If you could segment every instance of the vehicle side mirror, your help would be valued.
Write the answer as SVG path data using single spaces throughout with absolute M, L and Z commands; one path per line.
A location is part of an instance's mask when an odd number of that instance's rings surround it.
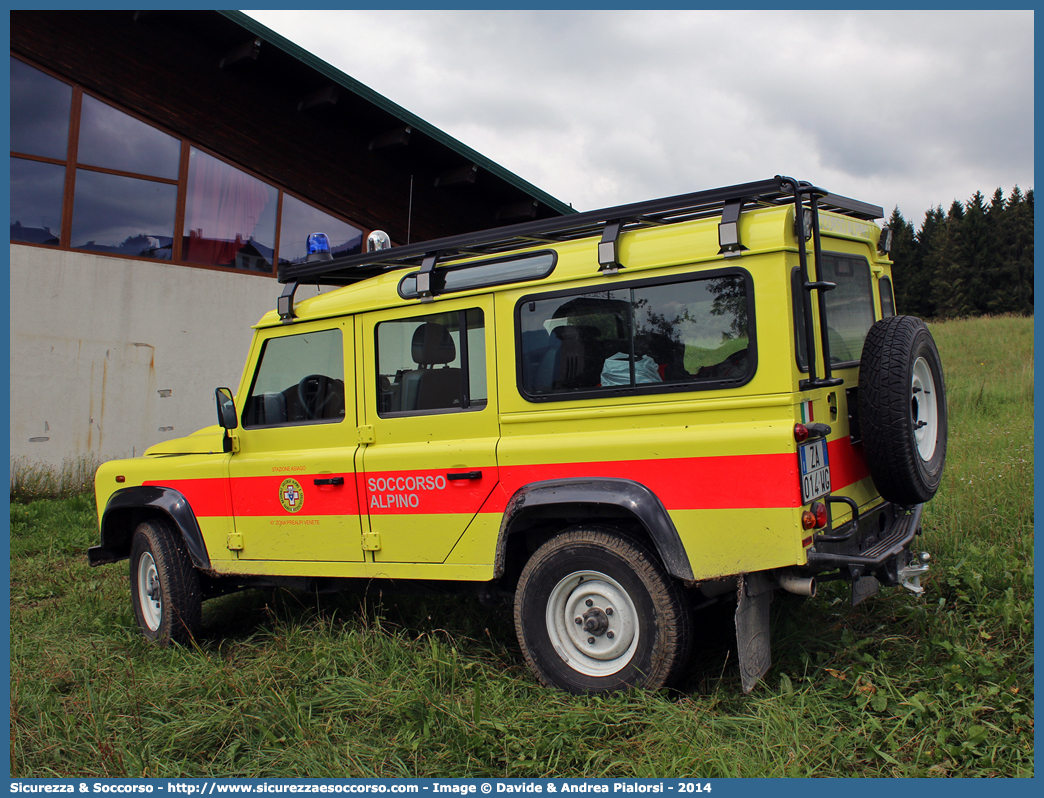
M 218 424 L 223 428 L 227 430 L 232 430 L 238 428 L 238 419 L 234 402 L 230 389 L 223 387 L 218 387 L 215 392 L 217 408 Z

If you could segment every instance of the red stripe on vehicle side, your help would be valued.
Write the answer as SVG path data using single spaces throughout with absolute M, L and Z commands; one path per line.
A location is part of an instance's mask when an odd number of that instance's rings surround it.
M 530 482 L 566 478 L 612 478 L 633 480 L 647 486 L 669 510 L 787 507 L 801 505 L 797 454 L 767 454 L 692 458 L 646 459 L 642 460 L 501 467 L 501 476 L 508 495 Z
M 836 491 L 870 476 L 861 443 L 853 445 L 848 437 L 828 442 L 828 457 L 830 465 L 832 490 Z
M 472 468 L 412 469 L 408 471 L 380 471 L 368 472 L 363 476 L 368 512 L 373 515 L 475 514 L 498 482 L 498 469 L 495 465 Z M 451 473 L 462 473 L 478 472 L 482 475 L 475 479 L 447 479 Z
M 230 486 L 236 515 L 243 517 L 293 515 L 283 508 L 279 500 L 279 490 L 287 475 L 253 477 L 238 477 L 231 480 L 231 486 L 225 478 L 172 480 L 146 482 L 145 485 L 168 487 L 183 494 L 197 517 L 230 516 L 232 512 L 227 502 L 226 489 Z M 301 511 L 301 515 L 358 515 L 358 505 L 355 475 L 351 473 L 339 474 L 294 474 L 293 478 L 301 485 L 305 501 Z M 344 484 L 317 486 L 312 482 L 316 478 L 339 477 L 344 477 Z
M 226 479 L 222 478 L 205 478 L 201 479 L 184 479 L 161 481 L 147 481 L 142 484 L 148 486 L 167 487 L 177 491 L 185 497 L 196 517 L 221 517 L 231 515 L 226 493 L 227 488 Z
M 282 475 L 232 478 L 231 483 L 232 498 L 236 516 L 293 516 L 359 515 L 356 482 L 356 475 L 352 473 L 338 473 L 306 474 L 296 473 L 292 475 Z M 280 489 L 286 479 L 295 479 L 301 487 L 302 499 L 301 509 L 295 513 L 285 510 L 280 501 Z M 344 478 L 344 483 L 340 485 L 314 485 L 314 479 L 330 479 L 338 477 Z
M 376 472 L 362 475 L 370 514 L 502 513 L 514 492 L 530 483 L 556 479 L 612 478 L 633 480 L 647 486 L 669 510 L 796 507 L 801 505 L 797 453 L 505 466 L 498 468 L 482 466 L 482 479 L 445 482 L 445 487 L 417 487 L 420 478 L 446 476 L 446 469 L 418 469 L 405 472 Z M 359 513 L 356 474 L 294 474 L 305 495 L 301 515 L 355 515 Z M 278 499 L 285 475 L 232 478 L 231 487 L 236 516 L 290 516 Z M 184 494 L 197 517 L 229 515 L 224 479 L 185 479 L 143 484 L 169 487 Z M 835 492 L 869 476 L 861 446 L 843 438 L 828 443 L 832 487 Z M 344 485 L 315 486 L 314 478 L 344 477 Z M 377 483 L 385 488 L 394 483 L 392 490 L 369 490 Z

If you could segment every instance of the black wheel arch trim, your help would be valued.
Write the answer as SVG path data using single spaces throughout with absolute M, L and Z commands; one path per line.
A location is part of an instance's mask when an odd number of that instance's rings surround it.
M 677 530 L 664 505 L 648 487 L 636 481 L 616 478 L 565 478 L 530 483 L 517 490 L 507 503 L 502 519 L 497 544 L 495 570 L 498 577 L 504 575 L 507 543 L 512 526 L 525 512 L 534 508 L 558 505 L 606 505 L 618 507 L 630 513 L 644 526 L 669 574 L 682 580 L 693 581 L 694 576 L 688 557 Z
M 181 534 L 194 567 L 202 569 L 210 569 L 209 557 L 200 527 L 191 506 L 183 494 L 171 488 L 159 486 L 135 486 L 118 490 L 111 495 L 103 512 L 100 525 L 100 545 L 87 550 L 89 561 L 92 566 L 120 561 L 129 557 L 134 528 L 141 519 L 157 513 L 166 517 Z

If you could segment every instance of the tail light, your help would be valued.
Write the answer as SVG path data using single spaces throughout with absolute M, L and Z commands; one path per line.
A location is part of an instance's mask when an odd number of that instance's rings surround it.
M 818 529 L 826 527 L 828 522 L 828 518 L 827 509 L 824 503 L 818 502 L 814 502 L 808 510 L 803 511 L 802 516 L 802 527 L 807 530 L 812 529 Z

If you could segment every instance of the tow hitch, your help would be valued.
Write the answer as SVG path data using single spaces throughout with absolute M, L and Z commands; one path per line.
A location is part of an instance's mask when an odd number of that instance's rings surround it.
M 922 551 L 917 559 L 912 558 L 907 564 L 899 570 L 897 575 L 900 583 L 903 587 L 916 594 L 920 594 L 924 592 L 924 588 L 920 584 L 920 579 L 929 569 L 930 554 Z

